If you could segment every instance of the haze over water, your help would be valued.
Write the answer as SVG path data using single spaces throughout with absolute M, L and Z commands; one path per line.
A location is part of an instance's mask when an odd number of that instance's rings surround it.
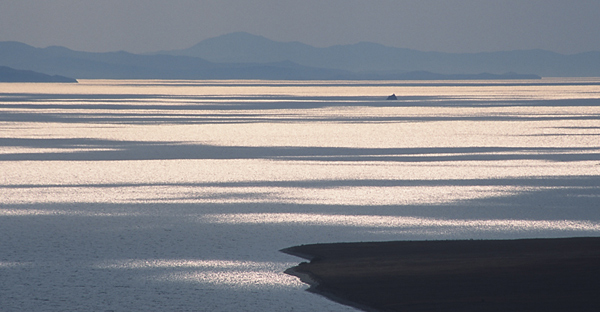
M 294 245 L 326 242 L 600 236 L 600 79 L 547 79 L 521 81 L 453 81 L 439 82 L 347 81 L 245 81 L 82 80 L 79 84 L 0 84 L 0 303 L 2 311 L 355 311 L 302 290 L 307 286 L 282 272 L 302 260 L 277 251 Z M 394 92 L 399 101 L 384 100 Z

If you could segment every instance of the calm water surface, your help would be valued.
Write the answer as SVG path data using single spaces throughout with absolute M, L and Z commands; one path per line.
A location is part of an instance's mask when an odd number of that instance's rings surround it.
M 281 272 L 303 260 L 277 252 L 288 246 L 320 242 L 487 238 L 600 236 L 600 79 L 547 79 L 528 81 L 426 82 L 217 81 L 83 80 L 78 84 L 0 84 L 0 311 L 354 311 L 302 290 L 307 286 Z M 399 101 L 384 100 L 394 92 Z

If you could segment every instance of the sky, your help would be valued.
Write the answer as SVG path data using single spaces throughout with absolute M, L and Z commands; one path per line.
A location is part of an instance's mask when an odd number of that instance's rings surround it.
M 444 52 L 476 52 L 541 49 L 567 54 L 600 50 L 600 1 L 595 0 L 330 0 L 97 0 L 1 0 L 0 5 L 0 41 L 18 41 L 37 47 L 57 45 L 88 52 L 126 51 L 136 53 L 188 48 L 205 39 L 233 32 L 244 31 L 278 41 L 297 41 L 319 47 L 368 41 L 395 47 Z

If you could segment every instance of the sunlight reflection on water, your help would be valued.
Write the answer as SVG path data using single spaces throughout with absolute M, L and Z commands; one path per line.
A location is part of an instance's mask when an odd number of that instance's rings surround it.
M 424 218 L 383 216 L 363 215 L 334 215 L 312 214 L 296 214 L 282 213 L 270 214 L 266 213 L 250 214 L 223 214 L 207 215 L 202 218 L 209 222 L 236 224 L 252 223 L 265 224 L 273 223 L 305 225 L 341 226 L 384 228 L 414 228 L 431 227 L 440 228 L 440 231 L 447 231 L 451 228 L 469 228 L 476 230 L 494 232 L 521 232 L 535 230 L 589 231 L 600 232 L 600 222 L 562 220 L 558 221 L 548 220 L 465 220 L 455 219 L 451 220 Z
M 206 283 L 210 284 L 219 285 L 223 287 L 248 288 L 258 289 L 268 287 L 289 287 L 297 289 L 303 285 L 296 278 L 278 273 L 295 264 L 294 262 L 284 263 L 244 261 L 210 260 L 154 259 L 147 259 L 143 260 L 124 260 L 111 263 L 104 263 L 94 266 L 99 269 L 112 269 L 129 270 L 133 269 L 150 270 L 169 268 L 175 271 L 170 273 L 157 273 L 150 278 L 163 281 L 176 282 Z
M 349 311 L 353 310 L 300 291 L 305 285 L 281 272 L 300 260 L 277 252 L 282 248 L 308 243 L 377 240 L 542 237 L 600 235 L 600 216 L 597 210 L 600 197 L 600 79 L 581 80 L 420 82 L 366 81 L 239 81 L 81 80 L 79 84 L 0 84 L 0 237 L 0 302 L 27 310 L 98 310 L 159 311 L 172 309 L 238 311 Z M 397 93 L 399 101 L 385 101 L 386 95 Z M 31 293 L 44 300 L 29 299 Z

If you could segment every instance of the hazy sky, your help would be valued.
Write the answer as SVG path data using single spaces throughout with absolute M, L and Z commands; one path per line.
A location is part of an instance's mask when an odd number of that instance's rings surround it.
M 308 0 L 49 0 L 0 0 L 0 41 L 18 41 L 38 47 L 57 45 L 84 51 L 112 51 L 147 52 L 190 47 L 204 39 L 236 31 L 245 31 L 279 41 L 298 41 L 319 47 L 368 41 L 392 46 L 428 51 L 459 52 L 473 52 L 540 48 L 566 54 L 600 50 L 600 1 L 595 0 Z

